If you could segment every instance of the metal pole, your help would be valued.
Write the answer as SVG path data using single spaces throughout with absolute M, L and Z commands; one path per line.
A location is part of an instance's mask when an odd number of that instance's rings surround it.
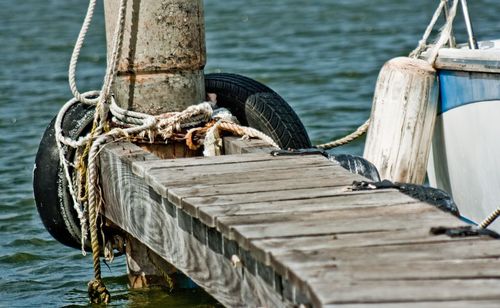
M 471 21 L 470 16 L 468 10 L 467 0 L 461 0 L 462 9 L 465 21 L 465 23 L 468 35 L 468 41 L 470 49 L 478 49 L 478 47 L 476 39 L 475 39 Z

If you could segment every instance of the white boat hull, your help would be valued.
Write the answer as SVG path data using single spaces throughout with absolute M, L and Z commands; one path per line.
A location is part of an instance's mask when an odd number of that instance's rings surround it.
M 453 50 L 454 57 L 448 58 L 448 68 L 445 62 L 439 72 L 440 90 L 440 104 L 429 161 L 428 176 L 430 185 L 445 190 L 451 194 L 463 216 L 475 222 L 479 223 L 500 205 L 500 71 L 498 67 L 500 62 L 500 48 L 497 54 L 498 60 L 492 61 L 491 55 L 484 61 L 479 51 L 477 59 L 470 56 L 472 51 L 468 50 L 464 51 L 470 57 L 466 59 L 460 58 L 460 52 Z M 489 227 L 500 233 L 500 218 Z M 490 48 L 487 54 L 491 54 Z

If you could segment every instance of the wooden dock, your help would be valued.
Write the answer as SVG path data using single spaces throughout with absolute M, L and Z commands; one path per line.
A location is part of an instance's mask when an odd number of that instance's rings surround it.
M 101 176 L 105 205 L 103 215 L 166 261 L 187 275 L 227 307 L 275 307 L 301 305 L 320 307 L 335 305 L 346 307 L 370 306 L 439 307 L 498 307 L 500 303 L 500 242 L 487 235 L 451 237 L 441 232 L 430 232 L 431 228 L 441 227 L 445 230 L 465 226 L 464 222 L 427 204 L 411 198 L 395 190 L 349 191 L 352 181 L 364 179 L 348 172 L 322 156 L 272 156 L 265 152 L 214 157 L 199 157 L 163 160 L 130 143 L 106 145 L 100 154 Z M 228 147 L 233 152 L 249 152 L 237 142 Z

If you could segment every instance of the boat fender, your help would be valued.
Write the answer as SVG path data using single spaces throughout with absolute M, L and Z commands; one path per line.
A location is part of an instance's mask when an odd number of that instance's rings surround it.
M 54 118 L 47 127 L 41 140 L 35 160 L 35 166 L 33 174 L 33 187 L 36 204 L 39 215 L 46 229 L 55 239 L 63 244 L 77 249 L 81 249 L 81 236 L 80 221 L 76 211 L 73 207 L 73 202 L 67 186 L 67 181 L 60 163 L 59 153 L 55 137 L 55 122 L 56 118 Z M 90 130 L 92 124 L 95 108 L 81 103 L 78 103 L 71 106 L 65 115 L 62 121 L 62 131 L 63 135 L 74 139 L 87 134 Z M 66 152 L 66 159 L 71 162 L 74 157 L 74 149 L 68 148 Z M 92 251 L 88 243 L 85 248 L 88 251 Z
M 384 64 L 379 74 L 374 95 L 369 127 L 363 156 L 378 168 L 381 178 L 389 179 L 393 181 L 420 184 L 424 183 L 437 110 L 438 96 L 438 82 L 435 69 L 425 60 L 403 57 L 399 57 L 390 60 Z
M 279 95 L 269 88 L 258 82 L 246 77 L 234 74 L 208 74 L 205 79 L 207 93 L 216 93 L 218 105 L 229 109 L 243 125 L 247 125 L 260 130 L 272 137 L 282 148 L 310 147 L 310 141 L 306 131 L 300 120 L 293 110 Z M 39 146 L 35 161 L 35 166 L 33 176 L 33 185 L 36 204 L 39 215 L 45 227 L 54 238 L 63 244 L 77 249 L 81 248 L 81 235 L 80 222 L 67 187 L 67 181 L 60 163 L 59 154 L 55 138 L 55 117 L 46 129 Z M 85 135 L 90 131 L 94 114 L 94 107 L 80 103 L 71 107 L 65 115 L 62 122 L 63 135 L 75 140 Z M 74 149 L 67 149 L 66 160 L 72 161 L 74 154 Z M 85 244 L 85 250 L 91 251 L 90 244 Z

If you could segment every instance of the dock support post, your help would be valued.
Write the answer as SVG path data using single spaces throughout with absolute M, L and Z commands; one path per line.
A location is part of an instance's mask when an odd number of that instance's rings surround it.
M 181 111 L 191 105 L 205 101 L 204 70 L 206 60 L 203 0 L 128 0 L 127 5 L 122 49 L 118 61 L 117 75 L 112 86 L 113 94 L 118 104 L 123 108 L 155 115 L 166 112 Z M 161 277 L 163 273 L 158 273 L 156 268 L 147 257 L 149 249 L 130 237 L 127 241 L 127 260 L 129 276 L 132 288 L 148 287 L 152 283 L 156 284 L 158 280 L 150 277 Z M 119 10 L 120 0 L 106 0 L 104 3 L 108 52 L 110 53 Z M 159 156 L 175 156 L 191 156 L 180 149 L 176 153 L 174 144 L 166 146 L 147 145 L 143 147 Z
M 180 111 L 191 105 L 202 102 L 205 98 L 203 69 L 206 62 L 205 39 L 203 5 L 203 0 L 152 0 L 148 1 L 134 0 L 128 0 L 127 7 L 122 50 L 118 62 L 118 71 L 113 86 L 113 93 L 119 105 L 127 109 L 152 114 L 156 114 L 173 111 Z M 108 53 L 112 42 L 118 14 L 120 0 L 104 0 Z
M 161 261 L 161 272 L 159 269 L 160 265 L 152 259 L 158 259 L 153 252 L 152 252 L 143 244 L 128 234 L 126 240 L 126 256 L 127 266 L 130 288 L 135 289 L 146 288 L 154 286 L 164 287 L 170 290 L 172 281 L 165 276 L 173 273 L 177 270 L 171 265 Z

